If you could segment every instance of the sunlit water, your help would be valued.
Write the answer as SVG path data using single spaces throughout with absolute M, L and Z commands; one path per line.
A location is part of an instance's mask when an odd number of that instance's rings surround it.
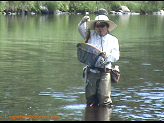
M 148 15 L 134 16 L 120 15 L 122 16 L 110 15 L 109 18 L 117 24 L 117 28 L 111 33 L 118 37 L 120 46 L 120 60 L 116 63 L 120 65 L 121 77 L 118 84 L 112 84 L 112 96 L 113 104 L 112 108 L 87 108 L 85 102 L 84 81 L 82 77 L 82 69 L 84 65 L 77 60 L 76 44 L 84 41 L 77 30 L 77 25 L 83 16 L 81 15 L 42 16 L 38 15 L 34 16 L 5 16 L 1 15 L 0 18 L 0 58 L 0 120 L 66 120 L 127 120 L 135 121 L 138 120 L 164 120 L 164 58 L 163 54 L 164 50 L 164 33 L 163 29 L 164 25 L 164 16 Z M 8 116 L 30 116 L 28 115 L 37 116 L 49 116 L 49 119 L 38 117 L 29 117 L 17 119 L 13 119 Z M 95 15 L 90 15 L 91 19 L 94 19 Z M 61 116 L 55 118 L 50 116 Z

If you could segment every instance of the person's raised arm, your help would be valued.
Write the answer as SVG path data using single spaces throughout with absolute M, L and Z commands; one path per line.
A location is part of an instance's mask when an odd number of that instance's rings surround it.
M 78 30 L 81 35 L 85 40 L 86 38 L 87 24 L 87 21 L 90 21 L 90 17 L 88 16 L 84 16 L 78 25 Z

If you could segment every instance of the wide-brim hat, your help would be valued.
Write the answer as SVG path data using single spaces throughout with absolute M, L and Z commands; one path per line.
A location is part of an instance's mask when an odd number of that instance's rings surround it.
M 113 21 L 109 20 L 109 18 L 105 15 L 99 15 L 95 17 L 95 20 L 90 20 L 92 21 L 87 22 L 88 27 L 90 30 L 94 30 L 95 21 L 96 22 L 100 21 L 98 22 L 104 22 L 109 24 L 108 32 L 109 31 L 110 32 L 116 28 L 117 26 Z

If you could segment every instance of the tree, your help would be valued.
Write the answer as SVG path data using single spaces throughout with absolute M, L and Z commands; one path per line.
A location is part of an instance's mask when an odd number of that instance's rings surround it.
M 58 1 L 58 7 L 57 8 L 62 11 L 69 11 L 69 9 L 70 1 Z

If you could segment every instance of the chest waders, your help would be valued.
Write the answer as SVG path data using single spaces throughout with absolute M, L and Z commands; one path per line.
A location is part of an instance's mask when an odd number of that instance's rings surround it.
M 85 92 L 85 94 L 87 102 L 86 102 L 88 106 L 104 105 L 108 105 L 112 103 L 111 96 L 111 78 L 110 73 L 106 72 L 93 73 L 93 72 L 88 71 L 87 74 L 87 79 L 85 89 L 86 94 Z

